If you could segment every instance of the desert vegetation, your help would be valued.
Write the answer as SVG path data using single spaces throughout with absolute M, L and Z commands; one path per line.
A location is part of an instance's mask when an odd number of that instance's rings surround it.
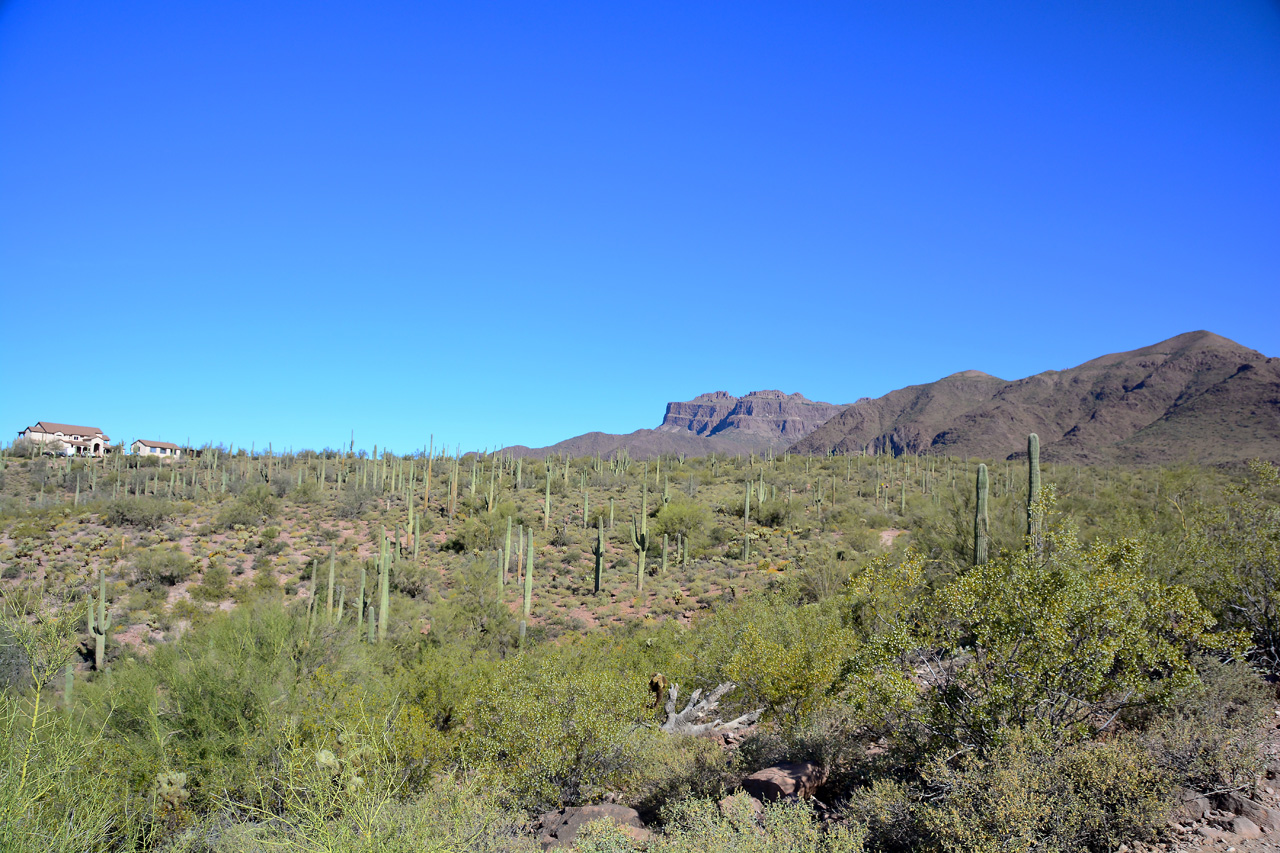
M 635 809 L 648 827 L 643 835 L 612 822 L 589 823 L 573 842 L 580 851 L 869 851 L 1104 850 L 1170 842 L 1170 819 L 1191 794 L 1256 796 L 1280 659 L 1280 474 L 1267 462 L 1239 468 L 1040 466 L 1033 448 L 1024 461 L 897 455 L 518 458 L 501 454 L 270 452 L 209 447 L 174 464 L 113 454 L 104 460 L 47 458 L 18 447 L 0 457 L 0 680 L 0 850 L 536 850 L 540 816 L 565 807 L 618 803 Z M 667 705 L 724 685 L 718 716 L 759 718 L 729 735 L 693 736 L 663 731 Z M 782 762 L 809 763 L 819 778 L 810 795 L 756 804 L 737 792 L 744 777 Z

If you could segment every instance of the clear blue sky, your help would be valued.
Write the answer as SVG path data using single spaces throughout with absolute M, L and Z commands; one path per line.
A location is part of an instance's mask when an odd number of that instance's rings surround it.
M 429 440 L 470 448 L 548 443 L 592 429 L 621 432 L 658 424 L 665 402 L 713 390 L 777 388 L 842 403 L 972 367 L 1011 379 L 1204 328 L 1280 357 L 1280 4 L 1274 0 L 1037 2 L 491 3 L 76 2 L 13 0 L 0 4 L 0 427 L 7 439 L 40 418 L 101 426 L 115 438 L 312 447 L 376 444 L 407 453 Z

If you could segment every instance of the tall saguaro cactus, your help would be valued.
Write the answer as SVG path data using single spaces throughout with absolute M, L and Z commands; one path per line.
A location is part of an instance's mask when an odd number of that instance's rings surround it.
M 523 647 L 527 631 L 527 623 L 531 612 L 533 559 L 534 551 L 533 536 L 529 535 L 527 542 L 527 553 L 524 571 L 524 593 L 522 617 L 519 623 L 519 645 Z
M 750 512 L 752 489 L 752 481 L 747 481 L 744 506 L 744 527 L 742 560 L 745 562 L 749 561 L 750 550 L 749 516 Z
M 381 563 L 379 578 L 379 603 L 377 623 L 377 638 L 379 643 L 384 642 L 387 635 L 389 608 L 389 589 L 390 557 L 385 557 Z
M 1042 538 L 1041 521 L 1034 506 L 1039 501 L 1041 483 L 1039 457 L 1039 439 L 1037 434 L 1031 433 L 1028 437 L 1028 484 L 1027 507 L 1027 527 L 1028 547 L 1038 556 L 1041 552 Z
M 544 511 L 543 528 L 545 532 L 549 529 L 551 505 L 550 476 L 550 472 L 548 469 L 545 487 Z
M 100 566 L 99 571 L 99 591 L 96 604 L 91 594 L 87 618 L 87 626 L 90 633 L 94 638 L 95 648 L 95 670 L 101 672 L 104 667 L 106 638 L 112 623 L 111 617 L 107 610 L 106 603 L 105 575 L 104 571 Z M 95 605 L 97 609 L 97 616 L 95 620 Z
M 503 553 L 504 555 L 500 569 L 500 586 L 505 584 L 505 578 L 509 568 L 511 555 L 512 533 L 513 522 L 512 516 L 508 516 L 507 520 L 505 540 Z
M 988 558 L 989 536 L 988 496 L 989 490 L 989 478 L 986 464 L 979 464 L 976 479 L 976 498 L 974 524 L 974 541 L 973 564 L 978 565 L 986 562 Z
M 605 538 L 602 517 L 597 517 L 597 539 L 596 543 L 592 548 L 592 553 L 595 558 L 594 583 L 594 588 L 593 592 L 597 594 L 601 591 L 603 566 L 605 553 Z
M 642 591 L 646 557 L 649 544 L 649 536 L 647 526 L 647 478 L 643 488 L 642 507 L 639 522 L 633 514 L 631 529 L 632 543 L 637 552 L 637 591 Z

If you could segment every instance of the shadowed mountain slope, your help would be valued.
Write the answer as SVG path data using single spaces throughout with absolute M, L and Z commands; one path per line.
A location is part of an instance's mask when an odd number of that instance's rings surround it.
M 848 407 L 792 446 L 793 452 L 819 454 L 868 450 L 1006 458 L 1024 454 L 1027 433 L 1038 432 L 1045 459 L 1087 462 L 1230 462 L 1256 457 L 1280 459 L 1280 362 L 1210 332 L 1198 330 L 1137 350 L 1103 356 L 1067 370 L 1045 372 L 1012 382 L 967 370 L 928 384 L 907 387 Z

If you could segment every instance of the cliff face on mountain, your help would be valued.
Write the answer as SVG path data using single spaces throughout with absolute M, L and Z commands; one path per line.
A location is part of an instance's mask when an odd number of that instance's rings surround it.
M 840 410 L 841 406 L 809 400 L 799 393 L 787 394 L 776 390 L 755 391 L 741 398 L 719 391 L 697 397 L 690 401 L 669 403 L 662 423 L 657 429 L 661 432 L 690 432 L 696 435 L 713 436 L 731 432 L 754 435 L 789 443 L 803 438 Z
M 540 455 L 566 453 L 572 456 L 601 454 L 606 455 L 624 447 L 633 458 L 642 458 L 669 453 L 699 456 L 714 452 L 728 454 L 780 450 L 808 434 L 842 408 L 836 405 L 809 400 L 799 393 L 788 394 L 773 389 L 737 397 L 721 391 L 700 395 L 689 401 L 668 403 L 663 420 L 656 429 L 644 429 L 621 435 L 592 432 L 543 448 L 513 447 L 507 449 L 519 455 Z
M 1254 457 L 1280 459 L 1280 361 L 1212 333 L 1201 331 L 1184 334 L 1148 347 L 1100 357 L 1071 368 L 1008 381 L 970 370 L 931 383 L 909 387 L 849 406 L 791 447 L 793 452 L 819 454 L 865 450 L 1006 458 L 1025 453 L 1026 434 L 1037 432 L 1045 459 L 1084 462 L 1232 462 Z

